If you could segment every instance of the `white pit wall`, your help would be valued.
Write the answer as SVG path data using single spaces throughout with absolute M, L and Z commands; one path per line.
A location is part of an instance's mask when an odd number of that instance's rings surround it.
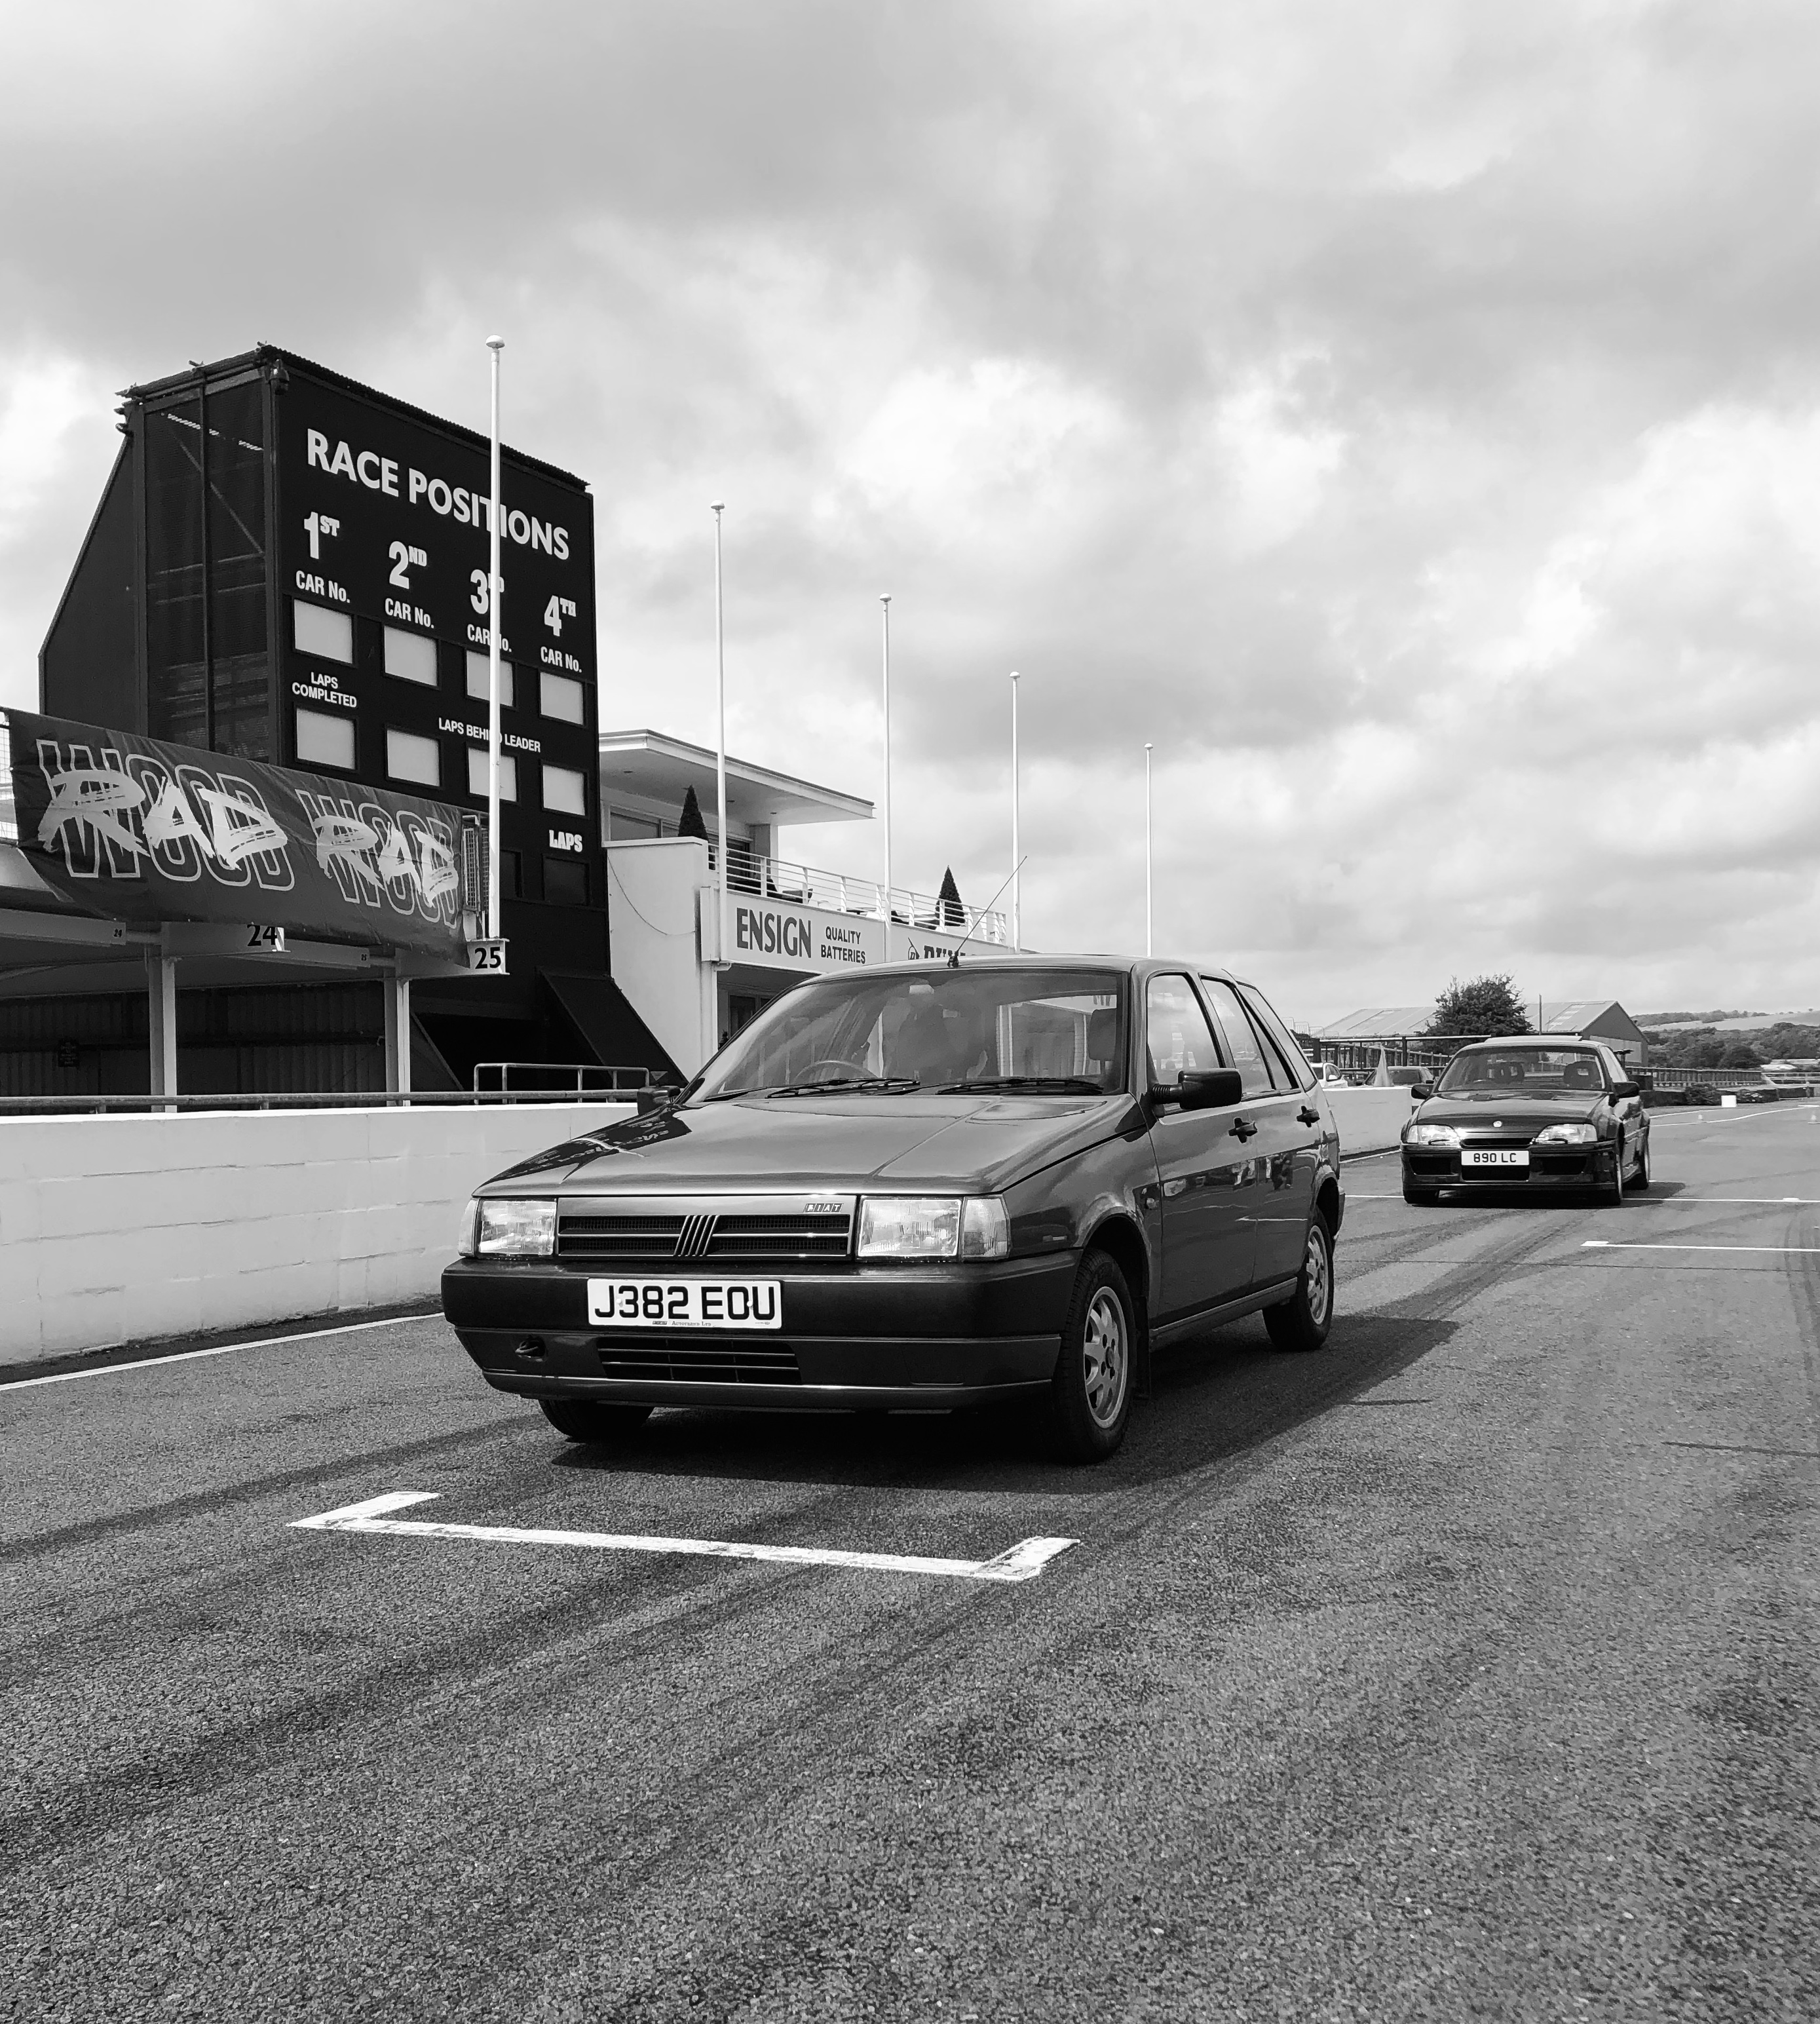
M 1340 1132 L 1342 1160 L 1398 1146 L 1402 1128 L 1408 1120 L 1412 1106 L 1409 1089 L 1404 1085 L 1384 1087 L 1329 1087 L 1326 1094 Z
M 634 1113 L 632 1105 L 590 1103 L 15 1117 L 0 1120 L 0 1362 L 16 1362 L 106 1346 L 418 1301 L 434 1304 L 442 1267 L 453 1258 L 463 1207 L 474 1186 L 532 1153 Z

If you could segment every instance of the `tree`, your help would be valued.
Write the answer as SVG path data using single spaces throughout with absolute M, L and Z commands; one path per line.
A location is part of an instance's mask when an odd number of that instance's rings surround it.
M 694 786 L 690 784 L 687 788 L 678 826 L 678 836 L 708 839 L 709 834 Z
M 1754 1048 L 1746 1043 L 1735 1042 L 1727 1046 L 1716 1065 L 1724 1069 L 1755 1069 L 1760 1065 L 1759 1058 Z
M 1463 984 L 1456 977 L 1437 999 L 1436 1014 L 1428 1029 L 1430 1036 L 1489 1036 L 1529 1033 L 1534 1030 L 1514 988 L 1509 973 L 1479 977 Z
M 952 871 L 950 867 L 945 869 L 939 893 L 937 911 L 938 923 L 940 926 L 960 928 L 965 925 L 965 911 Z

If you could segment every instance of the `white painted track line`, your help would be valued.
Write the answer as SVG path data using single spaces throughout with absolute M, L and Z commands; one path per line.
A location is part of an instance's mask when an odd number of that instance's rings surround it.
M 439 1493 L 404 1491 L 383 1494 L 358 1504 L 292 1522 L 292 1528 L 722 1558 L 905 1573 L 1013 1584 L 1032 1579 L 1054 1558 L 1079 1542 L 1073 1539 L 1035 1538 L 1023 1540 L 993 1559 L 980 1562 L 935 1557 L 639 1535 L 405 1520 L 390 1517 L 390 1513 L 436 1498 Z
M 440 1318 L 440 1310 L 424 1313 L 393 1317 L 212 1347 L 93 1366 L 38 1377 L 12 1380 L 0 1383 L 0 1391 L 61 1384 L 81 1379 L 114 1376 L 119 1373 L 252 1350 Z
M 1663 1243 L 1630 1243 L 1603 1240 L 1584 1241 L 1581 1248 L 1713 1252 L 1770 1253 L 1778 1255 L 1820 1255 L 1820 1246 L 1782 1246 L 1741 1245 L 1710 1245 Z
M 1684 1194 L 1672 1196 L 1648 1194 L 1626 1195 L 1624 1206 L 1628 1208 L 1689 1205 L 1820 1205 L 1820 1197 L 1734 1197 Z M 1394 1201 L 1403 1199 L 1400 1194 L 1347 1190 L 1347 1200 Z M 1467 1193 L 1464 1183 L 1460 1189 L 1448 1190 L 1457 1194 Z

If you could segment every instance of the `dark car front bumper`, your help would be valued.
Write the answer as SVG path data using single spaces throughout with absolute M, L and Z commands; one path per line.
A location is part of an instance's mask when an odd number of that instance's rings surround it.
M 783 1326 L 777 1331 L 598 1329 L 588 1322 L 587 1272 L 550 1264 L 461 1260 L 445 1270 L 441 1283 L 444 1311 L 484 1377 L 498 1389 L 529 1396 L 610 1398 L 643 1403 L 766 1408 L 950 1407 L 1042 1392 L 1052 1378 L 1078 1258 L 1067 1255 L 946 1267 L 852 1267 L 827 1272 L 753 1270 L 750 1276 L 780 1279 Z M 640 1277 L 726 1276 L 641 1269 Z
M 1603 1142 L 1591 1147 L 1530 1148 L 1528 1168 L 1463 1168 L 1459 1153 L 1447 1150 L 1401 1150 L 1402 1171 L 1406 1183 L 1421 1188 L 1457 1190 L 1465 1193 L 1571 1190 L 1610 1185 L 1615 1172 L 1616 1142 Z

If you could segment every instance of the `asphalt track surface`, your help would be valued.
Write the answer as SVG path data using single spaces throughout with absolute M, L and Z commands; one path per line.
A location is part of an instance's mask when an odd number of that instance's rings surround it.
M 1654 1194 L 1632 1205 L 1404 1205 L 1390 1159 L 1352 1165 L 1337 1326 L 1323 1354 L 1278 1355 L 1252 1320 L 1171 1354 L 1112 1465 L 1060 1468 L 1017 1420 L 659 1415 L 625 1454 L 585 1454 L 481 1384 L 440 1321 L 384 1328 L 0 1392 L 6 1474 L 0 1619 L 8 1774 L 0 1795 L 0 2015 L 36 2018 L 1811 2018 L 1818 2015 L 1820 1124 L 1808 1107 L 1657 1116 Z M 983 1560 L 1031 1536 L 1079 1542 L 1021 1584 L 517 1542 L 295 1529 L 295 1520 L 404 1490 L 437 1493 L 438 1520 Z

